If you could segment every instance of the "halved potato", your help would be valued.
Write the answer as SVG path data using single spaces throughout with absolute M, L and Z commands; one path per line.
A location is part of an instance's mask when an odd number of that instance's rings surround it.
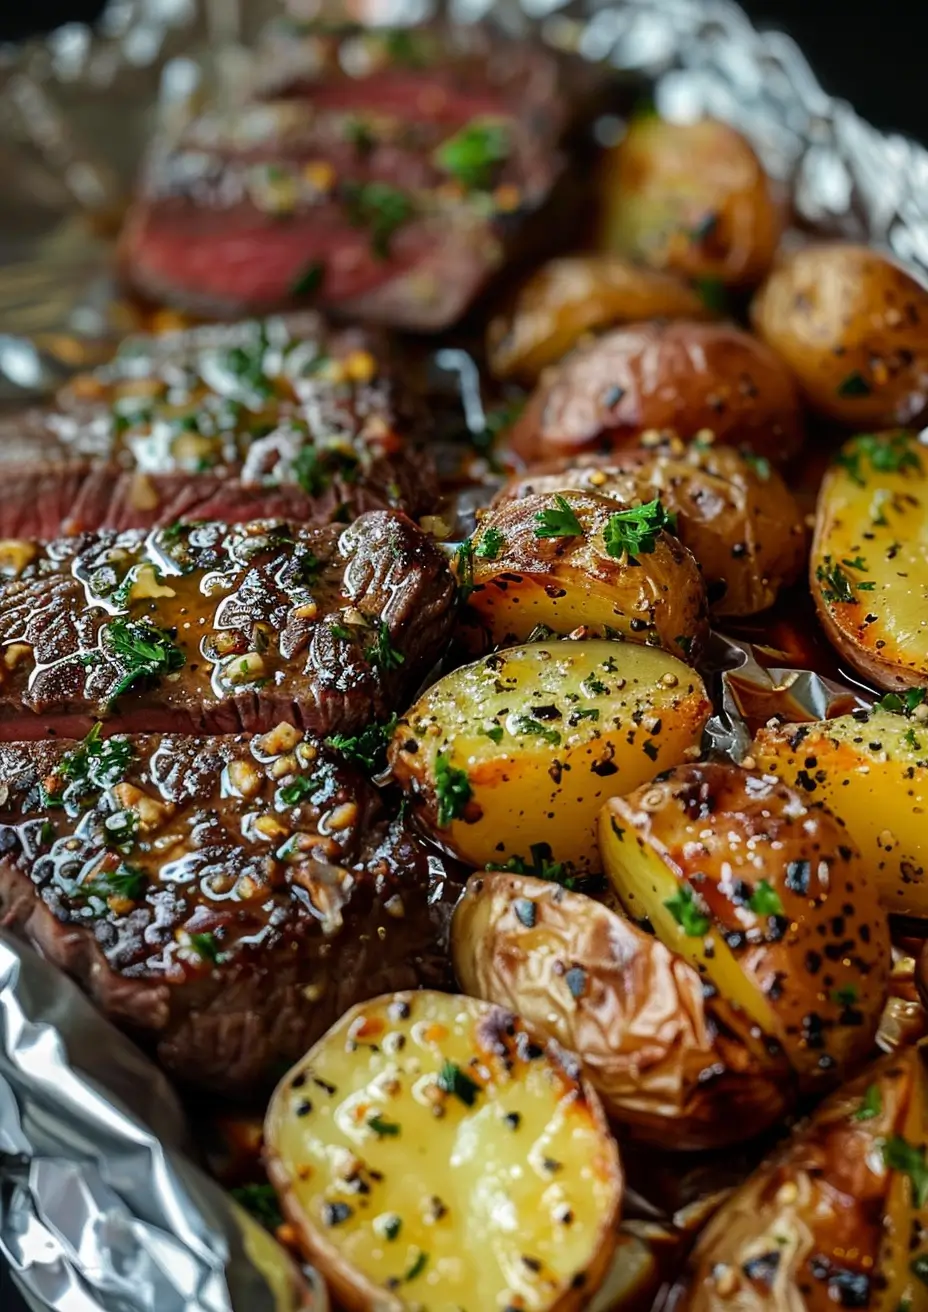
M 501 503 L 484 515 L 473 538 L 456 557 L 456 575 L 467 587 L 469 608 L 478 615 L 496 645 L 525 641 L 538 626 L 566 636 L 578 628 L 599 636 L 613 636 L 661 647 L 684 659 L 696 660 L 709 637 L 705 585 L 692 554 L 664 527 L 648 528 L 648 524 L 673 526 L 660 502 L 632 511 L 606 496 L 569 489 Z
M 656 649 L 602 640 L 539 643 L 501 651 L 447 675 L 429 689 L 398 724 L 388 754 L 394 776 L 412 798 L 416 815 L 446 848 L 477 868 L 513 860 L 532 865 L 532 849 L 546 852 L 551 861 L 586 871 L 600 868 L 595 826 L 598 812 L 606 798 L 631 789 L 696 751 L 711 707 L 699 676 L 681 662 Z
M 532 1025 L 579 1055 L 586 1075 L 613 1120 L 631 1126 L 638 1137 L 672 1149 L 708 1148 L 742 1141 L 775 1123 L 795 1100 L 795 1083 L 788 1063 L 749 1042 L 754 1020 L 717 997 L 706 998 L 700 973 L 678 955 L 599 901 L 537 878 L 498 873 L 473 875 L 456 909 L 452 927 L 452 950 L 456 975 L 465 992 L 517 1011 Z
M 623 1228 L 619 1234 L 617 1246 L 608 1274 L 587 1308 L 587 1312 L 649 1312 L 660 1287 L 662 1276 L 660 1264 L 651 1245 L 643 1238 Z
M 491 372 L 500 379 L 516 379 L 534 385 L 543 368 L 559 359 L 575 346 L 582 335 L 624 322 L 681 318 L 692 320 L 715 317 L 697 291 L 674 276 L 643 267 L 619 255 L 587 253 L 554 258 L 537 270 L 522 286 L 510 313 L 493 318 L 488 329 L 488 358 Z
M 903 688 L 928 682 L 928 450 L 915 434 L 900 432 L 853 437 L 843 448 L 826 475 L 819 494 L 810 567 L 812 591 L 821 622 L 831 642 L 862 674 L 882 688 Z
M 928 1187 L 925 1049 L 920 1048 L 889 1056 L 827 1100 L 780 1151 L 758 1169 L 713 1218 L 695 1246 L 685 1278 L 686 1292 L 672 1305 L 693 1312 L 796 1312 L 832 1312 L 836 1307 L 869 1309 L 873 1312 L 923 1312 L 928 1306 Z
M 811 406 L 823 414 L 853 426 L 882 427 L 916 422 L 928 408 L 928 290 L 907 272 L 875 249 L 839 242 L 807 245 L 781 258 L 757 294 L 750 310 L 754 328 L 792 371 Z
M 779 465 L 790 459 L 802 443 L 803 425 L 798 389 L 786 365 L 760 340 L 731 325 L 678 320 L 667 323 L 636 323 L 612 329 L 587 345 L 580 346 L 545 373 L 506 438 L 514 453 L 530 463 L 591 450 L 606 451 L 635 442 L 644 431 L 671 429 L 686 439 L 711 432 L 720 443 L 747 448 Z
M 570 489 L 588 490 L 632 506 L 659 497 L 666 510 L 676 515 L 676 536 L 694 554 L 706 582 L 710 610 L 717 615 L 749 615 L 771 607 L 780 589 L 798 579 L 805 562 L 806 532 L 802 514 L 791 492 L 767 459 L 702 439 L 686 445 L 676 434 L 664 433 L 606 456 L 589 455 L 548 463 L 510 481 L 496 497 L 497 503 Z
M 747 138 L 730 126 L 712 118 L 689 124 L 673 123 L 651 114 L 634 118 L 622 140 L 606 154 L 604 165 L 605 191 L 600 244 L 662 269 L 671 269 L 688 276 L 716 278 L 728 284 L 747 285 L 760 281 L 772 263 L 783 227 L 783 216 L 766 173 Z
M 821 722 L 786 724 L 759 730 L 751 749 L 751 759 L 757 769 L 779 777 L 813 803 L 823 803 L 841 819 L 859 850 L 885 909 L 891 913 L 928 918 L 928 709 L 912 718 L 877 706 Z
M 660 940 L 698 968 L 724 998 L 751 1016 L 765 1036 L 781 1046 L 805 1089 L 833 1083 L 870 1052 L 887 992 L 890 957 L 888 924 L 857 848 L 844 827 L 828 810 L 807 807 L 800 794 L 777 780 L 724 764 L 704 763 L 678 767 L 650 785 L 606 804 L 599 822 L 604 865 L 628 914 L 649 921 Z
M 552 1043 L 542 1044 L 516 1015 L 474 999 L 426 991 L 382 996 L 349 1011 L 281 1082 L 269 1106 L 265 1133 L 269 1174 L 304 1249 L 346 1309 L 391 1312 L 414 1306 L 423 1312 L 518 1307 L 535 1312 L 565 1312 L 583 1307 L 606 1272 L 614 1250 L 623 1185 L 619 1157 L 595 1093 L 577 1076 L 576 1061 Z

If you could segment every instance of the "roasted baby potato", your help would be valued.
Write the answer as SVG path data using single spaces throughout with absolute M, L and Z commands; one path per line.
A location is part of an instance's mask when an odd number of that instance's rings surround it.
M 516 455 L 531 462 L 593 450 L 609 450 L 633 443 L 644 431 L 672 429 L 686 439 L 711 432 L 720 443 L 747 448 L 777 464 L 790 459 L 802 442 L 802 419 L 797 389 L 787 367 L 761 341 L 730 325 L 679 321 L 664 324 L 642 323 L 620 327 L 573 351 L 544 375 L 509 434 L 508 441 Z
M 557 361 L 576 345 L 582 335 L 619 324 L 660 318 L 696 320 L 715 317 L 696 290 L 674 276 L 649 269 L 617 255 L 591 253 L 554 258 L 535 272 L 521 288 L 511 312 L 491 320 L 488 331 L 488 358 L 491 371 L 498 378 L 534 385 L 544 367 Z
M 868 679 L 882 688 L 898 689 L 928 682 L 928 572 L 925 567 L 928 538 L 928 450 L 913 433 L 897 432 L 854 437 L 845 445 L 827 473 L 819 493 L 810 566 L 812 592 L 824 630 L 837 651 Z
M 661 1284 L 661 1269 L 652 1247 L 642 1238 L 622 1228 L 619 1234 L 617 1245 L 609 1271 L 587 1308 L 587 1312 L 650 1312 Z
M 571 488 L 589 490 L 633 506 L 658 497 L 666 510 L 676 516 L 675 533 L 696 558 L 706 583 L 710 609 L 717 615 L 749 615 L 769 608 L 781 588 L 797 580 L 805 564 L 806 533 L 802 515 L 787 485 L 766 459 L 703 440 L 685 444 L 674 434 L 659 434 L 637 445 L 615 451 L 609 456 L 588 455 L 543 465 L 511 481 L 497 497 L 497 503 Z
M 777 1122 L 795 1099 L 795 1080 L 783 1055 L 770 1055 L 750 1037 L 754 1020 L 717 996 L 706 997 L 700 973 L 679 955 L 600 902 L 542 879 L 502 873 L 474 874 L 454 914 L 451 948 L 458 980 L 465 992 L 520 1012 L 529 1024 L 578 1054 L 586 1077 L 600 1096 L 611 1120 L 634 1127 L 636 1136 L 662 1146 L 683 1149 L 716 1147 L 745 1139 Z
M 633 510 L 595 492 L 566 491 L 540 494 L 502 503 L 484 515 L 473 538 L 458 552 L 455 565 L 459 583 L 465 587 L 471 612 L 476 613 L 496 645 L 525 641 L 540 626 L 564 636 L 581 627 L 591 634 L 617 637 L 660 647 L 685 659 L 697 659 L 708 638 L 708 616 L 705 584 L 693 556 L 672 533 L 673 521 L 657 498 Z
M 416 816 L 446 848 L 478 869 L 512 860 L 529 863 L 533 851 L 546 851 L 551 862 L 586 871 L 599 869 L 595 818 L 606 798 L 631 789 L 696 751 L 711 707 L 700 678 L 684 664 L 659 649 L 596 639 L 535 644 L 504 650 L 448 674 L 429 689 L 397 725 L 388 754 L 394 776 L 412 798 Z
M 269 1175 L 308 1258 L 317 1265 L 340 1303 L 353 1312 L 399 1312 L 414 1305 L 423 1312 L 517 1307 L 538 1312 L 571 1312 L 584 1306 L 607 1270 L 614 1250 L 623 1183 L 618 1153 L 595 1094 L 576 1074 L 576 1060 L 552 1043 L 543 1044 L 510 1012 L 473 999 L 426 991 L 382 996 L 349 1011 L 281 1082 L 268 1109 L 265 1134 Z
M 808 808 L 800 794 L 779 781 L 724 764 L 683 765 L 628 796 L 611 798 L 600 817 L 600 837 L 604 866 L 628 914 L 650 924 L 660 940 L 695 966 L 723 997 L 749 1015 L 766 1038 L 782 1048 L 805 1090 L 831 1085 L 870 1052 L 887 992 L 890 953 L 887 921 L 860 855 L 843 825 L 825 808 Z
M 828 1099 L 776 1154 L 759 1168 L 717 1213 L 696 1244 L 685 1279 L 686 1291 L 672 1306 L 691 1312 L 788 1312 L 832 1312 L 836 1308 L 866 1308 L 873 1312 L 924 1312 L 928 1305 L 928 1184 L 925 1048 L 892 1054 Z
M 884 907 L 890 913 L 928 918 L 928 708 L 919 703 L 919 692 L 889 696 L 904 709 L 907 697 L 911 704 L 910 715 L 877 707 L 821 722 L 783 725 L 760 730 L 751 748 L 751 759 L 758 770 L 778 776 L 812 803 L 822 803 L 840 817 L 863 858 Z
M 669 122 L 652 113 L 633 119 L 624 138 L 605 155 L 604 190 L 600 245 L 653 266 L 697 278 L 710 278 L 738 286 L 757 284 L 770 268 L 782 233 L 783 215 L 764 169 L 748 140 L 731 126 L 711 118 L 688 124 Z
M 881 253 L 861 246 L 835 242 L 810 245 L 783 257 L 757 293 L 750 312 L 755 330 L 791 369 L 811 406 L 822 414 L 853 426 L 882 427 L 914 423 L 928 408 L 928 289 Z

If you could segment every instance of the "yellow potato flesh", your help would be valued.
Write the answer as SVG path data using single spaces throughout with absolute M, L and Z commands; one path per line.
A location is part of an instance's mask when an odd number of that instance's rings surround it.
M 607 798 L 632 789 L 687 757 L 698 745 L 710 708 L 700 676 L 677 659 L 657 649 L 599 639 L 535 644 L 505 650 L 447 675 L 429 690 L 400 722 L 389 755 L 398 782 L 418 796 L 423 817 L 444 845 L 477 868 L 521 858 L 529 864 L 532 845 L 548 844 L 552 859 L 586 871 L 599 869 L 595 816 Z M 472 798 L 463 813 L 444 826 L 438 825 L 434 795 L 438 757 L 466 775 Z
M 617 1151 L 594 1095 L 566 1071 L 557 1050 L 535 1045 L 519 1021 L 499 1008 L 453 995 L 423 992 L 380 998 L 351 1010 L 280 1084 L 269 1109 L 266 1132 L 271 1177 L 305 1245 L 340 1299 L 351 1309 L 418 1307 L 427 1312 L 481 1311 L 515 1305 L 532 1312 L 580 1308 L 603 1275 L 613 1251 L 622 1184 Z
M 928 451 L 913 434 L 897 433 L 852 438 L 827 474 L 820 493 L 810 569 L 812 591 L 827 634 L 841 655 L 879 686 L 891 689 L 928 682 Z
M 927 1312 L 928 1299 L 928 1205 L 919 1205 L 912 1178 L 904 1171 L 894 1170 L 891 1175 L 884 1221 L 884 1242 L 880 1256 L 879 1269 L 887 1275 L 887 1285 L 879 1291 L 876 1312 L 898 1312 L 902 1307 L 910 1312 Z M 907 1054 L 904 1061 L 913 1071 L 901 1135 L 906 1143 L 918 1149 L 928 1143 L 928 1079 L 925 1068 L 927 1048 L 922 1044 L 915 1053 Z M 912 1245 L 913 1236 L 921 1240 L 916 1250 Z
M 786 783 L 803 791 L 810 802 L 822 802 L 842 820 L 859 849 L 885 909 L 894 914 L 928 917 L 928 724 L 876 707 L 864 719 L 849 715 L 818 723 L 780 726 L 759 731 L 750 752 L 758 770 L 781 777 Z

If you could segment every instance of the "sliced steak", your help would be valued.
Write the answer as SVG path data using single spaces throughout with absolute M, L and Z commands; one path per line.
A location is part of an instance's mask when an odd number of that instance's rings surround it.
M 312 312 L 280 319 L 131 340 L 109 366 L 79 378 L 61 392 L 54 406 L 0 421 L 0 538 L 51 538 L 63 533 L 162 525 L 184 518 L 237 522 L 259 518 L 285 518 L 314 524 L 352 518 L 366 510 L 396 506 L 415 516 L 436 508 L 439 492 L 434 466 L 423 446 L 425 418 L 415 394 L 398 379 L 379 342 L 354 330 L 332 331 Z
M 452 623 L 455 587 L 445 554 L 411 520 L 396 512 L 372 511 L 350 525 L 313 528 L 263 521 L 235 527 L 213 522 L 155 530 L 88 534 L 47 543 L 7 542 L 0 545 L 0 740 L 34 739 L 49 735 L 82 736 L 96 717 L 105 717 L 111 730 L 203 733 L 260 732 L 285 719 L 321 734 L 350 733 L 405 706 L 440 655 Z
M 454 890 L 441 863 L 384 816 L 378 792 L 336 754 L 287 724 L 262 736 L 203 739 L 152 735 L 70 743 L 0 744 L 0 916 L 85 987 L 107 1016 L 154 1046 L 160 1060 L 183 1080 L 240 1095 L 275 1078 L 354 1003 L 389 989 L 447 984 L 446 928 Z
M 435 331 L 458 320 L 515 246 L 524 255 L 527 241 L 564 239 L 557 226 L 540 218 L 565 173 L 564 136 L 580 98 L 572 96 L 564 58 L 553 52 L 477 27 L 409 32 L 306 29 L 255 53 L 255 94 L 234 108 L 209 106 L 152 149 L 122 236 L 121 261 L 127 280 L 142 294 L 205 314 L 224 316 L 310 301 L 352 318 L 414 330 Z

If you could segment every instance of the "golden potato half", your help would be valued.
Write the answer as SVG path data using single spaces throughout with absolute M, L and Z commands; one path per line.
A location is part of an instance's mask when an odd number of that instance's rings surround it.
M 689 124 L 671 123 L 652 113 L 634 118 L 622 140 L 606 154 L 604 165 L 604 193 L 599 245 L 653 266 L 689 276 L 718 279 L 727 284 L 743 286 L 760 282 L 772 263 L 782 233 L 783 215 L 766 174 L 748 139 L 727 124 L 711 119 Z
M 884 688 L 903 688 L 928 682 L 928 449 L 915 434 L 899 432 L 855 437 L 845 445 L 827 473 L 819 493 L 810 568 L 812 592 L 823 628 L 838 652 L 871 681 Z
M 765 1036 L 779 1043 L 805 1088 L 828 1086 L 870 1052 L 887 992 L 890 957 L 888 925 L 861 857 L 845 827 L 826 810 L 807 806 L 799 794 L 781 782 L 725 764 L 681 765 L 646 787 L 608 802 L 600 817 L 600 841 L 605 868 L 628 914 L 650 923 L 660 940 L 695 966 L 725 999 L 751 1016 Z
M 583 1307 L 608 1269 L 616 1244 L 622 1184 L 619 1156 L 595 1093 L 577 1075 L 576 1060 L 553 1044 L 540 1042 L 513 1013 L 469 998 L 425 991 L 382 996 L 349 1011 L 281 1082 L 267 1112 L 265 1135 L 268 1172 L 308 1259 L 315 1263 L 341 1304 L 352 1312 L 396 1312 L 414 1306 L 423 1312 L 518 1307 L 535 1312 L 572 1312 Z
M 514 860 L 532 866 L 532 849 L 547 851 L 549 861 L 583 872 L 600 869 L 595 819 L 606 798 L 628 791 L 697 750 L 711 706 L 700 678 L 683 663 L 657 649 L 602 640 L 537 643 L 501 651 L 450 673 L 433 685 L 398 723 L 387 755 L 395 778 L 412 798 L 416 818 L 448 849 L 477 869 Z
M 597 493 L 571 490 L 544 493 L 502 503 L 485 513 L 472 539 L 459 552 L 454 565 L 459 583 L 464 585 L 470 611 L 477 615 L 496 645 L 526 641 L 539 627 L 566 636 L 579 628 L 591 634 L 658 646 L 684 659 L 697 660 L 708 638 L 708 615 L 705 585 L 694 557 L 671 532 L 676 523 L 657 499 L 631 509 Z
M 924 1312 L 928 1305 L 928 1183 L 925 1048 L 915 1048 L 886 1058 L 826 1101 L 781 1150 L 755 1172 L 714 1217 L 696 1244 L 685 1278 L 686 1292 L 672 1305 L 690 1312 L 832 1312 L 836 1307 L 869 1309 L 873 1312 Z
M 633 1127 L 637 1137 L 674 1149 L 708 1148 L 744 1140 L 775 1123 L 789 1108 L 795 1097 L 795 1081 L 783 1055 L 770 1055 L 749 1040 L 754 1020 L 718 997 L 706 998 L 700 973 L 683 958 L 600 902 L 538 878 L 487 872 L 471 877 L 453 919 L 452 950 L 457 978 L 466 992 L 517 1011 L 532 1025 L 580 1056 L 584 1071 L 613 1120 Z
M 807 537 L 802 514 L 786 483 L 766 458 L 700 439 L 687 445 L 674 434 L 658 434 L 642 443 L 615 451 L 609 456 L 588 455 L 548 463 L 510 481 L 497 497 L 497 503 L 570 489 L 588 490 L 632 506 L 658 497 L 666 510 L 676 516 L 676 535 L 693 554 L 705 579 L 710 608 L 715 615 L 749 615 L 770 608 L 782 587 L 792 584 L 803 571 Z
M 877 250 L 835 241 L 807 246 L 782 258 L 758 292 L 750 311 L 755 330 L 791 369 L 811 406 L 822 414 L 851 425 L 885 427 L 916 422 L 928 409 L 928 289 Z
M 553 259 L 536 271 L 521 288 L 511 312 L 492 319 L 488 331 L 488 358 L 491 371 L 497 378 L 533 385 L 544 368 L 562 358 L 584 334 L 622 323 L 660 318 L 696 320 L 715 317 L 697 291 L 678 278 L 636 264 L 620 256 L 605 254 L 580 254 Z
M 928 722 L 876 706 L 872 709 L 809 724 L 786 724 L 760 730 L 750 750 L 756 769 L 777 776 L 811 803 L 823 803 L 841 819 L 862 856 L 885 910 L 892 913 L 928 918 Z M 914 701 L 918 694 L 899 694 L 900 708 L 907 696 Z
M 802 445 L 803 423 L 798 391 L 788 368 L 762 341 L 730 325 L 679 320 L 665 324 L 639 323 L 612 329 L 589 344 L 579 347 L 546 372 L 506 438 L 514 453 L 529 462 L 621 447 L 635 442 L 644 431 L 671 429 L 686 439 L 709 432 L 722 444 L 748 448 L 778 465 L 790 459 Z

